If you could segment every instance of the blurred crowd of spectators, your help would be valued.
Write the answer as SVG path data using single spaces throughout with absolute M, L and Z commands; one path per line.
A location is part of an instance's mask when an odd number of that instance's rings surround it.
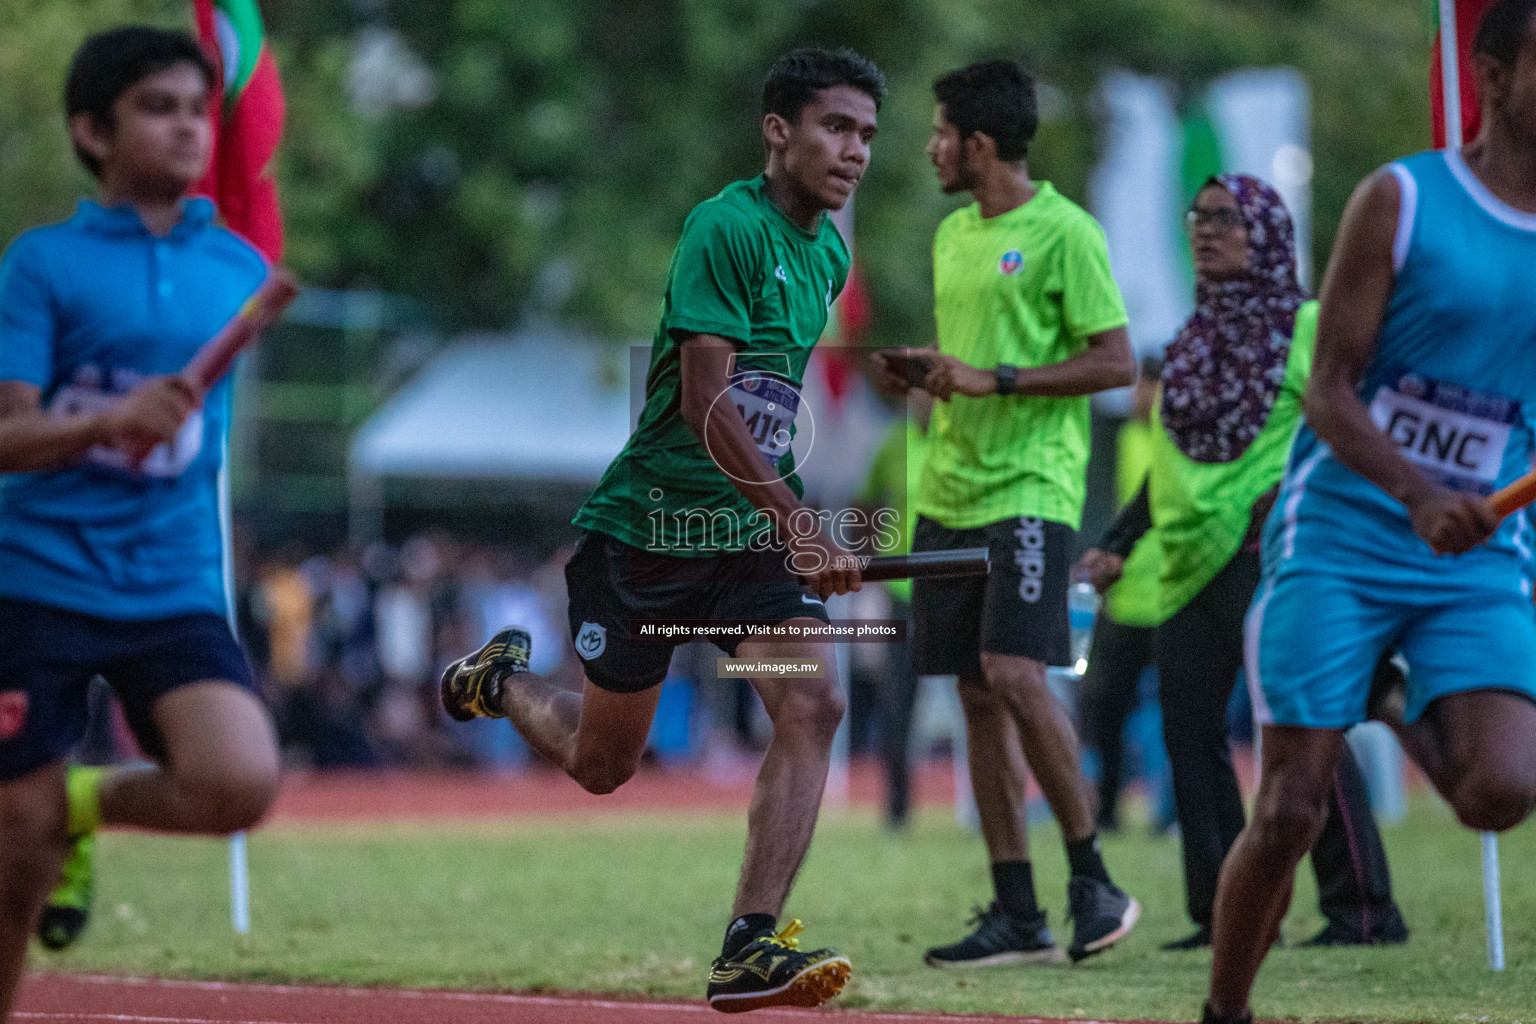
M 576 691 L 582 687 L 582 671 L 568 638 L 564 568 L 572 549 L 543 552 L 473 541 L 434 529 L 395 545 L 345 546 L 318 552 L 295 541 L 264 549 L 238 544 L 236 603 L 240 636 L 275 718 L 289 767 L 519 770 L 537 761 L 516 732 L 501 721 L 452 722 L 439 706 L 437 681 L 445 665 L 475 649 L 510 622 L 528 627 L 533 639 L 532 670 Z M 749 683 L 717 676 L 718 650 L 705 642 L 679 646 L 660 695 L 650 752 L 661 759 L 702 759 L 713 776 L 750 778 L 771 728 Z M 849 644 L 849 754 L 879 754 L 890 762 L 950 753 L 953 709 L 939 699 L 916 716 L 929 724 L 915 729 L 909 692 L 899 724 L 886 720 L 895 704 L 886 683 L 911 673 L 904 644 Z M 885 587 L 867 587 L 839 608 L 838 616 L 874 620 L 905 615 Z M 1129 729 L 1134 754 L 1131 774 L 1158 776 L 1156 699 L 1149 701 L 1152 719 Z M 892 791 L 892 823 L 904 820 L 908 797 L 904 784 Z M 886 737 L 892 725 L 908 735 Z
M 276 718 L 285 754 L 293 764 L 318 767 L 406 765 L 427 767 L 516 766 L 528 755 L 513 731 L 498 722 L 451 723 L 438 705 L 436 680 L 445 664 L 477 647 L 508 622 L 522 623 L 533 633 L 533 670 L 579 687 L 580 673 L 566 639 L 563 567 L 567 549 L 541 559 L 516 549 L 464 541 L 436 531 L 413 536 L 398 547 L 379 543 L 315 553 L 294 542 L 262 553 L 247 551 L 237 572 L 239 631 Z
M 438 704 L 437 681 L 445 665 L 482 645 L 507 623 L 524 625 L 533 637 L 531 670 L 575 691 L 582 687 L 582 671 L 568 638 L 564 570 L 571 548 L 536 555 L 525 549 L 469 541 L 439 530 L 417 534 L 398 546 L 381 543 L 316 552 L 295 542 L 260 551 L 242 544 L 236 571 L 239 633 L 276 720 L 286 760 L 292 767 L 520 768 L 534 758 L 516 732 L 500 721 L 451 722 Z M 770 726 L 746 681 L 717 679 L 715 647 L 697 642 L 679 647 L 661 695 L 650 747 L 663 758 L 708 757 L 720 771 L 746 770 L 766 743 Z M 854 751 L 873 748 L 875 724 L 867 721 Z

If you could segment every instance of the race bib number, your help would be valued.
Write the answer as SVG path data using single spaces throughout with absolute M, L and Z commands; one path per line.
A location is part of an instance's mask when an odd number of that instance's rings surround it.
M 731 398 L 741 415 L 759 452 L 770 465 L 776 465 L 790 448 L 794 422 L 800 403 L 800 395 L 788 382 L 769 374 L 757 371 L 746 371 L 733 376 L 729 389 Z
M 1403 455 L 1437 482 L 1455 490 L 1487 496 L 1495 490 L 1512 430 L 1521 422 L 1519 401 L 1430 380 L 1409 372 L 1398 379 L 1396 386 L 1380 386 L 1369 407 L 1372 419 L 1399 447 Z
M 143 476 L 165 478 L 177 477 L 188 468 L 201 452 L 204 440 L 204 412 L 199 408 L 190 414 L 171 443 L 158 445 L 136 466 L 123 451 L 100 446 L 89 449 L 85 457 L 89 463 Z M 59 415 L 79 415 L 100 412 L 121 401 L 123 391 L 107 390 L 99 381 L 100 373 L 89 367 L 77 374 L 75 382 L 59 388 L 49 406 L 50 412 Z M 138 382 L 137 374 L 129 386 Z

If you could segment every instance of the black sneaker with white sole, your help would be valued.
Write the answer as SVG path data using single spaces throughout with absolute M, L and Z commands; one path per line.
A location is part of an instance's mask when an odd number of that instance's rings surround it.
M 1065 957 L 1054 943 L 1044 910 L 1027 917 L 1016 916 L 1004 910 L 995 901 L 986 908 L 976 907 L 971 923 L 976 926 L 970 934 L 954 944 L 929 949 L 924 958 L 928 965 L 941 968 L 963 968 L 1001 966 L 1013 964 L 1061 962 Z
M 1073 938 L 1067 954 L 1074 963 L 1106 950 L 1129 933 L 1141 915 L 1140 903 L 1112 884 L 1089 876 L 1075 875 L 1070 879 L 1068 893 L 1069 915 L 1073 922 Z

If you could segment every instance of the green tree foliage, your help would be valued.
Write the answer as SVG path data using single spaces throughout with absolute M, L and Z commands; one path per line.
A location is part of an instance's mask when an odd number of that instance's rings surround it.
M 0 242 L 5 242 L 25 228 L 68 215 L 76 197 L 91 190 L 91 180 L 72 155 L 62 115 L 62 98 L 69 58 L 84 36 L 93 30 L 127 22 L 150 23 L 178 27 L 190 22 L 190 7 L 163 0 L 7 0 L 0 4 Z
M 1047 120 L 1032 154 L 1032 171 L 1081 201 L 1097 148 L 1094 90 L 1106 67 L 1166 76 L 1192 97 L 1217 75 L 1239 67 L 1290 64 L 1309 78 L 1314 106 L 1316 256 L 1320 266 L 1351 187 L 1377 164 L 1427 144 L 1429 29 L 1418 0 L 962 0 L 394 0 L 267 0 L 263 7 L 289 96 L 289 128 L 278 168 L 289 231 L 289 261 L 314 284 L 383 288 L 422 298 L 454 327 L 502 326 L 526 316 L 568 317 L 615 338 L 643 338 L 653 328 L 672 244 L 691 205 L 762 166 L 756 91 L 774 55 L 795 44 L 852 45 L 881 63 L 892 85 L 871 171 L 857 197 L 857 246 L 873 295 L 877 341 L 920 342 L 931 335 L 929 246 L 934 225 L 957 201 L 939 195 L 925 157 L 934 76 L 981 56 L 1020 56 L 1051 86 Z M 67 198 L 86 184 L 69 159 L 56 105 L 65 59 L 83 33 L 128 18 L 185 19 L 183 4 L 150 0 L 6 0 L 0 17 L 0 233 L 67 212 Z M 351 71 L 359 41 L 386 30 L 431 73 L 432 93 L 396 105 L 356 102 Z

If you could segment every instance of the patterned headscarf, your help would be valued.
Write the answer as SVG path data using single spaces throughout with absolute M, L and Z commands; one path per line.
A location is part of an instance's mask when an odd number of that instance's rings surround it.
M 1228 190 L 1236 200 L 1248 230 L 1248 272 L 1230 281 L 1197 280 L 1195 309 L 1167 350 L 1162 377 L 1161 421 L 1181 451 L 1193 461 L 1208 463 L 1228 462 L 1238 459 L 1263 429 L 1284 379 L 1298 307 L 1309 298 L 1297 280 L 1293 224 L 1277 191 L 1255 177 L 1239 174 L 1220 174 L 1207 180 Z

